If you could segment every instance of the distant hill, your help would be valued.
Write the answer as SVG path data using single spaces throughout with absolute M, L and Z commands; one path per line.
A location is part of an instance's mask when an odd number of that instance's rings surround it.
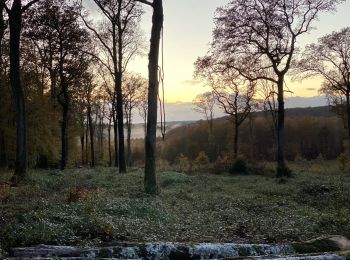
M 337 115 L 333 112 L 331 110 L 329 106 L 319 106 L 321 107 L 316 107 L 298 108 L 294 108 L 286 109 L 286 116 L 296 116 L 296 117 L 300 116 L 304 116 L 323 117 L 330 117 L 335 116 Z
M 337 115 L 330 110 L 330 106 L 321 106 L 319 107 L 312 107 L 294 108 L 290 108 L 286 109 L 286 117 L 300 117 L 304 116 L 321 117 L 332 117 Z M 199 121 L 174 121 L 166 122 L 166 131 L 168 132 L 172 130 L 185 125 L 189 125 Z M 144 138 L 144 124 L 135 124 L 132 128 L 132 139 L 140 138 Z M 157 136 L 161 136 L 160 125 L 158 123 Z M 217 120 L 224 120 L 228 117 L 227 116 L 221 117 L 214 119 Z M 258 115 L 264 113 L 262 112 L 257 112 Z

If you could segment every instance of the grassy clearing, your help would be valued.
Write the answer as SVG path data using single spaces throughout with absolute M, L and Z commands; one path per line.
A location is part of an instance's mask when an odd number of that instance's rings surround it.
M 4 248 L 42 244 L 99 245 L 118 240 L 137 241 L 212 242 L 269 242 L 300 241 L 328 234 L 338 234 L 350 237 L 350 174 L 340 173 L 334 162 L 305 163 L 292 165 L 295 177 L 284 183 L 278 183 L 274 178 L 259 176 L 238 176 L 199 174 L 192 176 L 174 172 L 163 172 L 158 175 L 162 193 L 156 197 L 147 196 L 143 191 L 143 178 L 142 171 L 138 169 L 123 175 L 116 173 L 115 169 L 106 168 L 66 170 L 63 174 L 53 170 L 43 171 L 32 171 L 30 179 L 20 187 L 10 188 L 3 184 L 0 188 L 0 242 Z M 0 174 L 3 181 L 8 178 L 7 172 Z

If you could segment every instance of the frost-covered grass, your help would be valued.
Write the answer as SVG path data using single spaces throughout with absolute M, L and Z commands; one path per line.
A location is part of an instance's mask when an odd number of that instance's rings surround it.
M 141 170 L 136 169 L 127 174 L 118 174 L 114 168 L 80 169 L 67 170 L 63 173 L 53 170 L 41 171 L 37 170 L 30 172 L 30 180 L 19 187 L 10 188 L 2 183 L 0 187 L 0 242 L 3 247 L 24 246 L 40 244 L 79 245 L 100 245 L 115 241 L 136 241 L 141 242 L 162 241 L 185 242 L 236 242 L 269 243 L 305 240 L 328 234 L 336 234 L 350 236 L 350 174 L 340 172 L 334 162 L 304 163 L 291 165 L 296 176 L 284 183 L 278 182 L 275 178 L 260 176 L 239 176 L 200 174 L 189 176 L 182 173 L 170 172 L 162 172 L 157 175 L 162 192 L 156 197 L 146 195 L 143 191 L 143 176 Z M 5 172 L 0 175 L 2 180 L 6 180 L 9 176 Z

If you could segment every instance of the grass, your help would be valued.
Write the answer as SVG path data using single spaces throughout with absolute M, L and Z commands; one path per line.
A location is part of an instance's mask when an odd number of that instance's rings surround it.
M 3 183 L 0 187 L 0 242 L 3 248 L 41 244 L 78 245 L 100 245 L 116 241 L 127 241 L 220 242 L 282 243 L 286 241 L 303 241 L 324 235 L 337 234 L 350 237 L 350 174 L 341 173 L 334 162 L 320 162 L 314 163 L 305 162 L 291 165 L 295 176 L 284 183 L 279 183 L 276 179 L 262 176 L 241 176 L 198 174 L 190 176 L 175 172 L 162 172 L 157 175 L 161 189 L 160 195 L 155 197 L 146 195 L 143 191 L 143 176 L 141 170 L 136 169 L 127 174 L 118 174 L 114 168 L 74 169 L 60 173 L 54 170 L 38 171 L 31 171 L 29 180 L 21 186 L 10 188 Z M 9 173 L 3 172 L 0 177 L 3 181 L 9 179 Z

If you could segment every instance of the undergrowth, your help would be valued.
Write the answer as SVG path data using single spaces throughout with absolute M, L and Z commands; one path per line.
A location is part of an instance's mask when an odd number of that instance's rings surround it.
M 194 174 L 190 176 L 182 173 L 170 172 L 157 173 L 161 192 L 159 196 L 148 196 L 143 191 L 143 174 L 141 170 L 135 170 L 127 174 L 118 174 L 114 168 L 74 169 L 61 172 L 51 170 L 30 172 L 30 180 L 18 187 L 9 187 L 6 182 L 10 175 L 5 172 L 0 175 L 0 243 L 3 248 L 41 244 L 72 245 L 100 245 L 113 241 L 131 241 L 218 242 L 240 242 L 269 243 L 305 240 L 328 234 L 350 235 L 350 175 L 339 171 L 326 163 L 312 164 L 295 164 L 291 166 L 295 177 L 281 184 L 273 177 L 250 175 L 233 176 L 229 174 L 218 175 L 204 174 Z

